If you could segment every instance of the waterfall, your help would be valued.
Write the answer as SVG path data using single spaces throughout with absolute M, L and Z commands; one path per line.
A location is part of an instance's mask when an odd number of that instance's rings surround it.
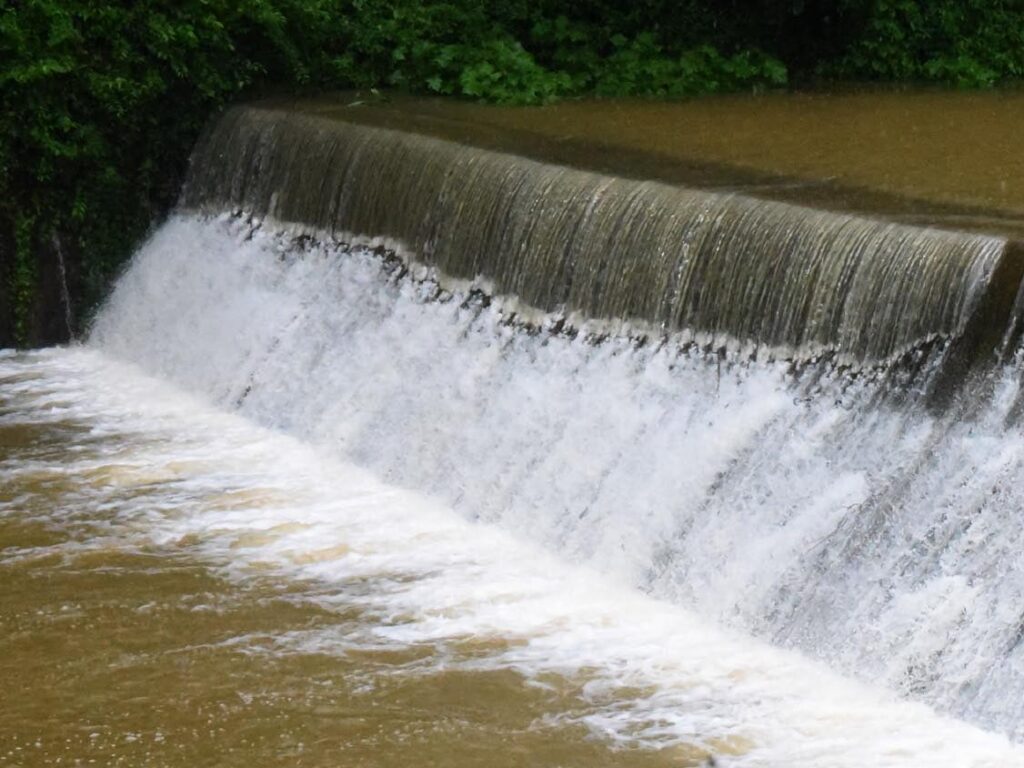
M 602 176 L 417 136 L 253 108 L 228 111 L 197 148 L 181 211 L 142 248 L 97 319 L 89 343 L 244 415 L 372 470 L 389 482 L 431 494 L 471 519 L 500 526 L 631 586 L 982 726 L 1024 739 L 1024 542 L 1023 437 L 1014 426 L 1021 396 L 1016 323 L 1021 261 L 1017 246 L 997 238 L 920 228 L 743 197 Z M 975 373 L 947 409 L 928 408 L 919 394 L 951 374 Z M 916 356 L 926 360 L 923 384 L 902 364 Z M 887 374 L 853 376 L 849 368 L 868 366 Z M 977 369 L 999 348 L 1004 362 Z
M 485 280 L 489 292 L 512 295 L 537 310 L 596 319 L 637 321 L 658 331 L 682 331 L 703 344 L 772 357 L 807 359 L 828 355 L 847 365 L 891 360 L 931 341 L 965 336 L 988 286 L 1019 285 L 1024 266 L 1000 238 L 911 226 L 746 197 L 600 175 L 411 134 L 267 108 L 238 107 L 217 121 L 197 150 L 183 200 L 185 207 L 210 210 L 235 208 L 352 240 L 374 238 L 452 278 Z M 995 309 L 997 327 L 1006 327 L 1011 302 L 1004 298 Z

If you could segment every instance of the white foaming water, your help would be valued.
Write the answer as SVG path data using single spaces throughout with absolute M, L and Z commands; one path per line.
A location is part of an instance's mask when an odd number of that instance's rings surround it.
M 561 561 L 591 566 L 622 586 L 638 587 L 714 621 L 805 652 L 842 670 L 1017 738 L 1024 736 L 1023 543 L 1017 519 L 1024 501 L 1017 479 L 1024 474 L 1024 438 L 1002 426 L 1019 388 L 1012 371 L 994 384 L 991 401 L 972 419 L 939 418 L 875 403 L 875 386 L 820 380 L 813 387 L 792 381 L 783 365 L 721 365 L 667 345 L 637 349 L 625 339 L 593 345 L 582 338 L 526 333 L 506 324 L 500 302 L 486 306 L 459 296 L 437 303 L 431 283 L 389 278 L 383 260 L 365 251 L 345 252 L 306 245 L 232 221 L 179 218 L 168 223 L 138 255 L 98 320 L 91 344 L 231 410 L 376 472 L 388 482 L 432 495 L 470 519 L 491 522 L 543 545 Z M 675 644 L 674 630 L 665 629 L 652 643 Z M 626 642 L 643 646 L 615 621 Z M 653 607 L 643 621 L 657 621 Z
M 385 485 L 364 471 L 333 459 L 305 444 L 199 402 L 171 386 L 91 350 L 53 350 L 28 357 L 0 357 L 0 381 L 13 408 L 0 415 L 1 423 L 86 423 L 93 434 L 117 435 L 114 452 L 29 461 L 3 468 L 9 473 L 59 472 L 69 477 L 102 477 L 104 483 L 146 492 L 119 494 L 118 515 L 98 540 L 80 546 L 107 547 L 112 539 L 190 551 L 242 582 L 256 565 L 284 577 L 311 579 L 324 587 L 296 597 L 343 610 L 355 604 L 377 619 L 358 630 L 292 633 L 274 638 L 278 650 L 344 654 L 350 648 L 381 648 L 476 641 L 485 652 L 437 657 L 444 668 L 513 669 L 533 680 L 552 674 L 586 679 L 582 705 L 571 713 L 550 715 L 584 723 L 599 736 L 634 745 L 704 744 L 723 766 L 843 767 L 848 766 L 1024 766 L 1024 752 L 1004 739 L 836 676 L 821 664 L 714 627 L 687 612 L 623 588 L 587 569 L 574 567 L 493 526 L 469 522 L 433 499 Z M 73 515 L 102 514 L 98 504 L 83 491 Z M 0 507 L 0 514 L 17 514 L 16 503 Z M 427 674 L 425 668 L 396 674 Z

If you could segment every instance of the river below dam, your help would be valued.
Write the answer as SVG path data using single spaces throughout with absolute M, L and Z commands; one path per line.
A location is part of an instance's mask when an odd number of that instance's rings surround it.
M 795 381 L 782 363 L 735 364 L 689 350 L 533 332 L 506 323 L 509 305 L 440 293 L 430 282 L 400 276 L 375 250 L 330 248 L 234 217 L 179 216 L 169 221 L 137 255 L 82 346 L 0 356 L 0 544 L 3 704 L 0 708 L 0 765 L 338 765 L 993 766 L 1024 765 L 1024 751 L 1001 734 L 1018 734 L 1014 596 L 1021 578 L 1008 477 L 1024 458 L 1024 441 L 999 427 L 1016 398 L 1016 377 L 996 377 L 985 414 L 968 425 L 874 402 L 877 382 Z M 887 499 L 882 518 L 871 507 L 873 495 Z
M 307 446 L 226 415 L 97 352 L 76 349 L 0 357 L 0 466 L 6 479 L 0 497 L 0 671 L 6 686 L 0 714 L 0 765 L 90 765 L 161 766 L 496 765 L 694 765 L 709 750 L 731 754 L 751 748 L 740 728 L 707 740 L 692 733 L 661 734 L 653 679 L 630 657 L 629 640 L 650 639 L 652 629 L 630 627 L 655 615 L 651 606 L 624 593 L 594 597 L 584 577 L 504 535 L 466 524 L 439 504 L 383 484 L 352 466 L 330 461 Z M 665 627 L 694 631 L 684 617 L 664 617 Z M 704 721 L 701 691 L 692 712 Z M 642 745 L 671 742 L 665 750 L 642 749 Z M 607 660 L 623 667 L 600 669 Z
M 0 765 L 223 766 L 706 766 L 804 766 L 1005 766 L 1024 763 L 1024 752 L 1002 739 L 836 675 L 822 665 L 720 629 L 678 608 L 644 597 L 591 568 L 575 567 L 492 525 L 468 522 L 436 500 L 398 489 L 305 443 L 229 415 L 94 349 L 65 349 L 0 357 L 0 579 L 0 670 L 6 685 L 0 713 Z

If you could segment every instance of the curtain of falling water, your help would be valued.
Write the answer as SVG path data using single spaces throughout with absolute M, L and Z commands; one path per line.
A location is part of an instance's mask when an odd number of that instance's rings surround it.
M 416 135 L 268 109 L 240 106 L 223 115 L 198 147 L 183 200 L 186 207 L 216 209 L 231 207 L 336 234 L 391 238 L 407 254 L 456 278 L 486 278 L 497 293 L 512 295 L 543 312 L 561 311 L 591 318 L 641 320 L 659 329 L 687 332 L 717 347 L 743 345 L 789 356 L 812 357 L 827 352 L 846 363 L 887 360 L 932 339 L 961 334 L 1003 252 L 1005 242 L 997 238 L 903 225 L 729 194 L 710 193 L 655 183 L 608 177 Z

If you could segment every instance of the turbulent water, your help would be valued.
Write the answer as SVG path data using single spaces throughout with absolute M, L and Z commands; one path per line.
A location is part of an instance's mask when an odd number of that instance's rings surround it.
M 690 659 L 694 676 L 720 652 L 714 640 L 699 661 L 691 654 L 693 640 L 661 622 L 677 615 L 669 605 L 827 662 L 832 668 L 1014 738 L 1024 738 L 1024 652 L 1022 646 L 1024 574 L 1019 516 L 1024 437 L 1005 425 L 1019 394 L 1016 367 L 1008 366 L 963 399 L 972 406 L 938 415 L 909 403 L 894 405 L 878 393 L 892 383 L 828 375 L 795 377 L 783 364 L 730 362 L 671 342 L 642 345 L 616 336 L 595 344 L 585 326 L 576 334 L 529 330 L 513 323 L 515 305 L 445 290 L 372 251 L 321 246 L 233 218 L 180 217 L 167 224 L 138 255 L 95 325 L 91 346 L 326 453 L 370 469 L 389 483 L 428 494 L 467 519 L 529 539 L 560 558 L 656 598 L 642 618 L 621 614 L 608 626 L 650 633 L 621 640 L 639 666 L 659 670 L 660 658 Z M 744 694 L 738 678 L 730 699 L 815 713 L 814 684 L 800 693 Z M 450 600 L 470 599 L 468 584 L 439 590 Z M 470 536 L 462 552 L 488 563 Z M 559 598 L 574 606 L 586 590 Z
M 342 284 L 397 311 L 417 312 L 435 328 L 453 325 L 449 307 L 423 303 L 381 280 L 380 265 L 365 253 L 341 259 L 314 252 L 286 262 L 259 237 L 245 246 L 223 225 L 178 220 L 142 252 L 102 321 L 97 348 L 0 355 L 0 572 L 8 588 L 0 597 L 0 672 L 9 685 L 0 708 L 0 765 L 305 766 L 422 764 L 452 766 L 661 766 L 806 767 L 1024 765 L 1024 752 L 1006 740 L 845 678 L 800 656 L 719 628 L 688 611 L 632 590 L 599 559 L 586 568 L 531 543 L 540 509 L 514 534 L 503 527 L 468 521 L 440 500 L 402 489 L 332 456 L 345 451 L 335 435 L 319 446 L 295 438 L 294 392 L 278 390 L 280 417 L 269 431 L 234 413 L 238 392 L 207 390 L 200 399 L 117 359 L 141 336 L 119 336 L 118 321 L 143 323 L 144 283 L 177 274 L 180 296 L 202 283 L 216 291 L 210 272 L 179 280 L 204 264 L 235 271 L 235 288 L 256 300 L 246 324 L 256 332 L 267 291 L 295 279 L 330 290 Z M 410 421 L 404 462 L 423 449 Z M 235 378 L 250 402 L 258 388 L 240 368 Z M 197 365 L 209 345 L 177 352 Z M 247 294 L 245 272 L 269 281 Z M 235 330 L 211 321 L 205 338 Z M 150 342 L 173 356 L 174 337 Z M 316 420 L 339 426 L 336 412 Z

